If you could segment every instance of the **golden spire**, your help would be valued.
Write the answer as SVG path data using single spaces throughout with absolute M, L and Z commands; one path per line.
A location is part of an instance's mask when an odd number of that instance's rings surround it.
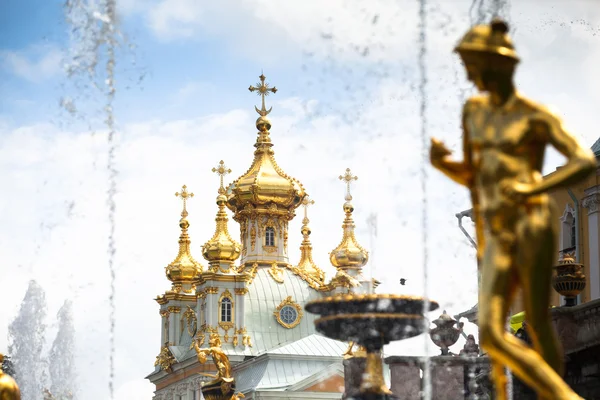
M 277 89 L 265 83 L 265 76 L 261 74 L 260 81 L 257 85 L 248 87 L 251 92 L 257 92 L 262 98 L 262 105 L 260 110 L 255 106 L 256 111 L 260 115 L 255 124 L 258 130 L 258 137 L 255 144 L 254 159 L 248 171 L 232 183 L 227 190 L 227 205 L 234 213 L 234 219 L 239 222 L 248 217 L 247 213 L 249 209 L 273 207 L 281 214 L 285 214 L 290 219 L 294 217 L 293 210 L 299 207 L 305 195 L 304 189 L 299 181 L 285 174 L 277 164 L 275 158 L 269 131 L 271 123 L 267 116 L 271 111 L 272 107 L 267 110 L 265 104 L 265 97 L 271 93 L 276 93 Z
M 229 264 L 233 263 L 240 256 L 241 246 L 239 243 L 232 239 L 228 232 L 228 220 L 225 208 L 227 198 L 224 193 L 223 179 L 225 175 L 231 173 L 231 170 L 227 168 L 221 159 L 217 167 L 213 168 L 212 171 L 218 174 L 220 178 L 220 185 L 216 202 L 219 209 L 216 218 L 216 229 L 213 237 L 202 247 L 203 256 L 212 265 L 222 262 Z M 216 264 L 212 270 L 216 272 Z
M 166 267 L 166 272 L 167 278 L 173 282 L 189 282 L 197 279 L 203 268 L 191 255 L 190 246 L 191 241 L 188 234 L 189 223 L 186 218 L 188 214 L 186 206 L 188 198 L 192 198 L 194 194 L 187 191 L 187 186 L 183 184 L 181 191 L 175 193 L 175 197 L 180 197 L 183 201 L 183 208 L 179 225 L 182 231 L 179 240 L 179 252 L 175 260 Z
M 349 269 L 360 269 L 368 262 L 368 252 L 359 245 L 355 237 L 354 230 L 355 226 L 352 217 L 352 213 L 354 209 L 351 203 L 352 197 L 350 191 L 350 186 L 352 181 L 356 181 L 358 178 L 352 174 L 349 168 L 347 168 L 345 174 L 338 177 L 346 184 L 346 192 L 345 201 L 343 208 L 346 215 L 342 226 L 344 231 L 341 243 L 331 252 L 330 257 L 331 264 L 337 268 L 346 270 Z
M 315 202 L 307 196 L 302 200 L 302 205 L 304 208 L 304 217 L 302 221 L 302 225 L 301 232 L 303 236 L 303 240 L 300 247 L 301 253 L 301 257 L 297 267 L 299 270 L 303 271 L 321 283 L 324 283 L 324 272 L 316 266 L 312 258 L 312 246 L 309 238 L 311 231 L 308 225 L 309 221 L 307 214 L 308 207 Z

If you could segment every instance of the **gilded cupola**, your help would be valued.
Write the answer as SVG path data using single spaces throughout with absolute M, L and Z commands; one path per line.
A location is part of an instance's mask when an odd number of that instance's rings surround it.
M 308 211 L 307 213 L 308 206 L 314 204 L 314 200 L 309 199 L 307 195 L 302 201 L 302 205 L 304 208 L 304 217 L 302 221 L 302 225 L 301 232 L 303 236 L 303 240 L 300 247 L 301 255 L 300 260 L 297 267 L 300 272 L 305 274 L 315 282 L 320 284 L 324 284 L 324 273 L 314 262 L 312 256 L 312 246 L 310 238 L 311 231 L 309 226 Z
M 192 282 L 198 279 L 199 275 L 203 269 L 202 265 L 192 257 L 190 247 L 191 241 L 188 233 L 189 223 L 187 219 L 188 213 L 186 207 L 188 198 L 193 197 L 193 193 L 188 192 L 185 184 L 181 191 L 174 194 L 183 200 L 183 209 L 179 223 L 181 230 L 181 234 L 179 240 L 179 251 L 177 256 L 174 261 L 169 264 L 165 269 L 167 278 L 175 284 L 188 283 Z
M 352 216 L 354 209 L 351 202 L 352 198 L 350 191 L 350 183 L 358 179 L 355 175 L 354 177 L 348 167 L 344 175 L 339 177 L 346 185 L 347 189 L 343 209 L 345 213 L 345 218 L 343 224 L 343 237 L 340 243 L 330 254 L 330 260 L 332 265 L 338 269 L 347 270 L 359 270 L 368 262 L 368 252 L 358 244 L 354 234 L 355 225 Z
M 239 243 L 232 239 L 228 231 L 228 217 L 225 209 L 227 200 L 223 183 L 224 176 L 232 172 L 227 168 L 221 159 L 217 167 L 213 168 L 212 171 L 218 174 L 220 178 L 220 186 L 218 190 L 218 195 L 216 201 L 218 208 L 216 219 L 216 229 L 214 235 L 209 241 L 205 243 L 202 249 L 203 256 L 209 263 L 213 269 L 222 263 L 231 265 L 240 255 L 241 247 Z
M 252 164 L 246 173 L 233 182 L 227 189 L 227 205 L 234 213 L 234 219 L 239 222 L 244 211 L 250 209 L 263 209 L 268 208 L 283 211 L 292 211 L 301 205 L 305 192 L 301 183 L 281 170 L 274 157 L 270 135 L 271 122 L 267 117 L 273 107 L 267 110 L 265 106 L 265 96 L 277 91 L 276 87 L 270 87 L 265 81 L 265 76 L 261 74 L 259 83 L 255 86 L 250 86 L 249 90 L 256 93 L 262 97 L 262 109 L 255 108 L 259 116 L 256 122 L 256 126 L 258 130 L 258 137 L 255 144 L 254 158 Z

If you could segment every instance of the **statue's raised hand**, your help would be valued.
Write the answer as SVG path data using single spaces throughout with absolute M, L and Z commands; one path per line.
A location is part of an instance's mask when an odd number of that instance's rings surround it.
M 439 163 L 443 158 L 448 156 L 453 153 L 444 145 L 444 143 L 434 138 L 431 138 L 430 156 L 430 160 L 433 165 L 439 164 Z

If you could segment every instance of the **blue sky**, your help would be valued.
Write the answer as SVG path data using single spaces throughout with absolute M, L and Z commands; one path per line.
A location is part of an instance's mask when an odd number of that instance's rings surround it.
M 185 183 L 196 195 L 189 206 L 194 255 L 201 261 L 200 246 L 213 234 L 217 180 L 210 170 L 221 158 L 233 169 L 232 180 L 249 167 L 256 133 L 254 107 L 261 99 L 248 91 L 263 69 L 268 81 L 280 90 L 268 99 L 277 161 L 284 171 L 301 180 L 316 203 L 310 213 L 315 261 L 331 276 L 327 253 L 337 245 L 341 232 L 344 186 L 336 179 L 349 166 L 359 178 L 353 190 L 358 241 L 372 252 L 368 270 L 382 281 L 381 292 L 428 293 L 451 313 L 459 313 L 476 303 L 476 281 L 472 249 L 456 226 L 455 213 L 470 207 L 467 193 L 428 167 L 427 209 L 429 217 L 427 244 L 421 241 L 421 211 L 424 203 L 420 190 L 421 149 L 417 61 L 417 2 L 384 0 L 279 2 L 267 0 L 223 0 L 215 3 L 190 0 L 117 0 L 121 33 L 125 39 L 117 55 L 115 115 L 117 119 L 117 358 L 116 375 L 117 399 L 149 399 L 153 388 L 142 378 L 150 372 L 160 344 L 157 306 L 151 299 L 168 288 L 163 268 L 176 256 L 180 205 L 172 195 Z M 0 185 L 10 193 L 0 197 L 0 252 L 3 265 L 13 266 L 6 306 L 0 310 L 0 352 L 6 349 L 7 322 L 13 318 L 30 279 L 36 279 L 47 291 L 49 315 L 54 315 L 66 297 L 73 299 L 82 399 L 106 400 L 108 367 L 107 349 L 108 293 L 106 188 L 106 136 L 101 109 L 106 100 L 99 90 L 76 90 L 86 79 L 67 79 L 62 70 L 76 44 L 69 37 L 61 0 L 7 0 L 0 7 Z M 600 91 L 598 80 L 600 11 L 594 2 L 532 1 L 511 2 L 509 17 L 516 29 L 514 40 L 523 60 L 517 75 L 518 88 L 533 98 L 556 108 L 579 139 L 590 146 L 598 138 Z M 429 1 L 427 72 L 428 120 L 427 135 L 441 138 L 454 150 L 460 146 L 459 115 L 464 95 L 472 92 L 452 48 L 468 27 L 470 1 Z M 390 346 L 388 354 L 426 354 L 425 339 Z M 73 97 L 88 119 L 75 119 L 59 107 L 60 98 Z M 290 226 L 291 259 L 299 257 L 300 221 L 295 219 Z M 553 170 L 562 160 L 550 151 L 545 170 Z M 365 220 L 376 213 L 378 232 L 370 234 Z M 423 249 L 429 250 L 428 283 L 424 285 Z M 230 220 L 230 230 L 235 237 L 240 228 Z M 408 285 L 399 287 L 398 278 L 408 278 Z M 49 341 L 55 330 L 50 320 Z

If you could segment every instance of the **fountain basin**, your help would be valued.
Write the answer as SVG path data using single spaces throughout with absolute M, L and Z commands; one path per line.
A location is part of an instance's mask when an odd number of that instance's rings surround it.
M 364 346 L 370 351 L 379 351 L 386 344 L 392 341 L 405 339 L 419 335 L 425 332 L 423 309 L 425 300 L 419 297 L 404 295 L 382 294 L 368 294 L 362 295 L 348 294 L 328 297 L 310 302 L 304 307 L 308 312 L 321 315 L 315 322 L 317 331 L 331 338 L 344 341 L 352 341 Z M 428 311 L 436 310 L 439 306 L 436 302 L 430 301 Z

